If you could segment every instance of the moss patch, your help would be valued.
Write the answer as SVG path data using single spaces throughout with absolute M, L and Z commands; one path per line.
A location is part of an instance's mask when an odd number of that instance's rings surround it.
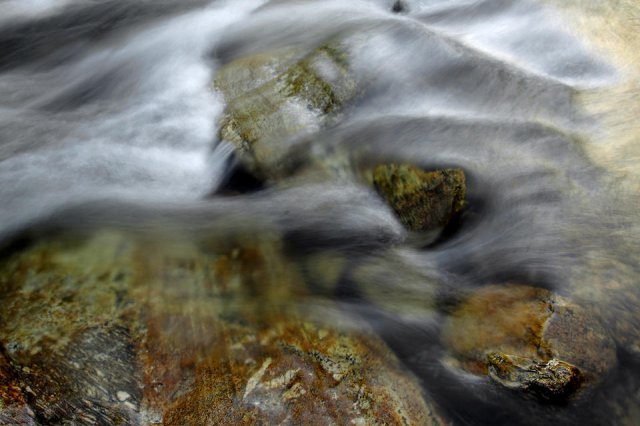
M 460 169 L 448 169 L 433 171 L 425 171 L 414 166 L 405 164 L 400 165 L 391 164 L 377 166 L 373 172 L 373 182 L 376 189 L 385 199 L 397 214 L 401 222 L 409 229 L 415 231 L 425 231 L 444 226 L 451 220 L 452 216 L 461 211 L 464 206 L 466 188 L 465 173 Z

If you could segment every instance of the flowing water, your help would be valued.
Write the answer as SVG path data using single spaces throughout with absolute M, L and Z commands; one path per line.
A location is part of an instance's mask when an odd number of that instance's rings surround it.
M 426 393 L 454 424 L 534 424 L 553 423 L 633 424 L 640 421 L 639 332 L 640 223 L 637 174 L 638 151 L 631 146 L 640 134 L 631 112 L 638 109 L 631 96 L 619 102 L 615 90 L 633 80 L 634 71 L 620 52 L 629 52 L 634 35 L 609 39 L 619 50 L 608 56 L 590 34 L 609 31 L 596 18 L 606 12 L 621 18 L 639 11 L 612 0 L 601 10 L 585 1 L 573 8 L 523 0 L 298 1 L 147 1 L 0 0 L 0 240 L 10 253 L 14 240 L 28 230 L 117 228 L 132 232 L 175 232 L 188 239 L 266 230 L 282 235 L 292 259 L 312 271 L 320 253 L 347 263 L 336 292 L 319 291 L 317 299 L 337 300 L 366 319 L 420 381 Z M 458 224 L 440 236 L 419 241 L 402 226 L 391 210 L 369 187 L 356 179 L 305 180 L 229 195 L 221 191 L 234 177 L 234 150 L 217 136 L 226 101 L 212 86 L 218 68 L 236 58 L 291 47 L 308 51 L 335 37 L 347 37 L 352 71 L 365 88 L 333 125 L 299 136 L 306 156 L 320 157 L 348 151 L 354 168 L 382 162 L 409 162 L 428 169 L 460 166 L 467 176 L 467 208 Z M 617 345 L 618 364 L 587 402 L 557 407 L 490 390 L 473 375 L 457 372 L 445 363 L 439 325 L 448 309 L 433 306 L 434 293 L 451 295 L 507 281 L 541 287 L 572 298 L 600 313 L 603 321 L 626 325 L 610 328 Z M 624 137 L 631 141 L 621 149 L 616 143 L 616 126 L 626 122 Z M 601 283 L 614 281 L 618 294 Z

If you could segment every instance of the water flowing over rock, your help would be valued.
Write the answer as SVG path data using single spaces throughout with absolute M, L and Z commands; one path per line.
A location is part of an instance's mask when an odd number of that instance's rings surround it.
M 273 178 L 286 173 L 287 154 L 293 150 L 289 139 L 324 128 L 357 93 L 356 82 L 349 68 L 348 52 L 339 42 L 328 42 L 300 58 L 294 49 L 268 54 L 261 54 L 239 59 L 225 66 L 217 73 L 215 85 L 224 95 L 227 105 L 220 132 L 222 139 L 233 143 L 238 150 L 242 162 L 259 176 Z
M 373 181 L 376 188 L 387 201 L 398 215 L 402 223 L 412 231 L 425 231 L 444 226 L 450 221 L 452 217 L 461 211 L 464 205 L 465 193 L 465 179 L 464 172 L 459 169 L 449 169 L 427 172 L 410 165 L 392 165 L 377 166 L 373 172 Z
M 111 0 L 3 0 L 0 10 L 0 425 L 138 425 L 283 424 L 538 426 L 542 424 L 640 425 L 640 195 L 640 96 L 639 3 L 635 0 Z
M 493 353 L 488 356 L 487 360 L 490 377 L 506 387 L 520 390 L 525 393 L 529 393 L 543 400 L 558 403 L 562 403 L 576 392 L 582 384 L 583 378 L 579 369 L 572 365 L 555 359 L 542 363 L 524 358 L 502 354 Z
M 329 302 L 306 305 L 307 290 L 295 266 L 282 257 L 278 241 L 266 239 L 244 244 L 207 242 L 205 250 L 188 243 L 136 240 L 117 233 L 101 232 L 79 240 L 67 239 L 39 243 L 3 261 L 0 288 L 5 308 L 0 315 L 0 337 L 7 359 L 1 358 L 2 402 L 0 418 L 14 423 L 24 419 L 48 424 L 70 419 L 81 424 L 265 424 L 370 424 L 379 420 L 387 424 L 445 424 L 430 404 L 413 376 L 407 373 L 385 344 L 367 330 L 367 326 Z M 299 307 L 286 302 L 293 297 Z

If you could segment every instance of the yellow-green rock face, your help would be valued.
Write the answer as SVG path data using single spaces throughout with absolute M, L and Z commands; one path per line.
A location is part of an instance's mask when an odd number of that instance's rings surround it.
M 385 199 L 396 213 L 403 224 L 412 231 L 426 231 L 446 225 L 454 215 L 461 211 L 464 205 L 466 186 L 464 171 L 457 169 L 448 169 L 433 171 L 425 171 L 415 166 L 400 164 L 378 165 L 373 172 L 373 182 L 376 189 Z
M 284 256 L 279 239 L 266 236 L 202 244 L 158 238 L 138 239 L 110 230 L 78 239 L 42 241 L 3 260 L 0 266 L 0 346 L 0 423 L 15 424 L 23 419 L 37 419 L 37 423 L 53 424 L 66 419 L 78 424 L 236 425 L 241 424 L 351 424 L 428 425 L 443 424 L 413 376 L 404 368 L 386 345 L 364 324 L 339 309 L 336 304 L 311 298 L 297 267 Z
M 214 85 L 223 93 L 227 106 L 221 125 L 220 135 L 222 139 L 233 143 L 238 150 L 241 160 L 253 172 L 262 177 L 273 178 L 287 173 L 281 162 L 292 147 L 288 141 L 292 137 L 317 130 L 325 126 L 356 94 L 356 83 L 348 67 L 347 55 L 338 44 L 328 44 L 318 48 L 302 58 L 289 51 L 275 52 L 271 55 L 262 54 L 236 60 L 218 71 Z

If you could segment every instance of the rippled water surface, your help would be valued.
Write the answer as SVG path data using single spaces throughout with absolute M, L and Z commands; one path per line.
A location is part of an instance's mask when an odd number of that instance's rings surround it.
M 291 267 L 303 276 L 305 297 L 251 294 L 238 301 L 242 315 L 261 315 L 264 305 L 294 306 L 340 330 L 367 328 L 382 339 L 420 386 L 424 398 L 451 424 L 637 424 L 640 420 L 640 253 L 638 104 L 640 60 L 633 44 L 638 41 L 640 8 L 631 1 L 542 2 L 521 0 L 198 1 L 153 1 L 0 0 L 0 242 L 5 260 L 52 235 L 89 234 L 107 229 L 138 240 L 151 260 L 168 256 L 159 246 L 181 243 L 197 246 L 195 257 L 240 241 L 285 259 L 284 270 L 268 276 L 292 276 Z M 583 393 L 558 405 L 522 395 L 458 364 L 446 334 L 462 300 L 480 290 L 512 283 L 545 290 L 581 308 L 612 342 L 611 356 L 586 347 L 606 364 Z M 245 186 L 232 145 L 219 136 L 227 102 L 213 84 L 219 70 L 234 60 L 285 51 L 310 52 L 332 40 L 341 41 L 359 94 L 326 124 L 312 123 L 289 140 L 296 163 L 340 164 L 344 173 L 294 176 Z M 418 235 L 405 229 L 390 207 L 357 174 L 368 167 L 388 162 L 413 164 L 428 170 L 463 168 L 468 192 L 463 214 L 442 232 Z M 149 306 L 179 302 L 192 321 L 158 323 L 157 328 L 170 334 L 183 327 L 186 347 L 218 344 L 202 318 L 210 307 L 197 279 L 175 278 L 181 294 L 152 278 L 137 280 L 139 288 L 164 288 Z M 36 403 L 36 421 L 64 424 Z M 331 320 L 335 308 L 354 316 L 353 323 Z M 3 353 L 16 363 L 9 341 L 2 341 Z M 279 240 L 275 248 L 258 244 L 266 238 Z M 140 395 L 141 407 L 160 411 Z M 255 273 L 255 286 L 260 289 L 265 276 Z M 135 417 L 142 425 L 156 421 L 151 417 Z M 101 423 L 97 420 L 75 418 L 78 424 Z M 290 110 L 304 119 L 309 111 Z M 130 256 L 124 248 L 112 256 Z M 563 339 L 579 341 L 581 337 L 570 334 Z M 12 319 L 3 316 L 5 330 Z

